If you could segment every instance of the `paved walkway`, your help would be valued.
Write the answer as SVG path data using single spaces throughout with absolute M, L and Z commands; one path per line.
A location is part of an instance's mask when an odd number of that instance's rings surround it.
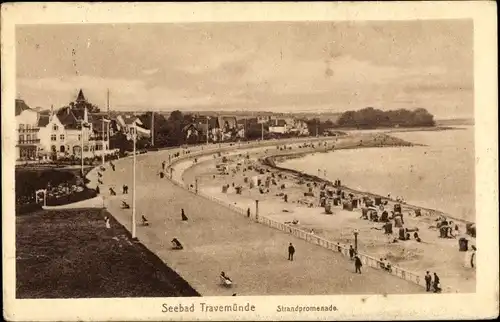
M 202 295 L 269 295 L 362 294 L 417 293 L 423 290 L 418 286 L 371 268 L 363 268 L 363 274 L 355 274 L 352 262 L 335 253 L 284 233 L 251 221 L 236 214 L 227 208 L 195 195 L 173 184 L 168 179 L 160 179 L 157 174 L 163 160 L 167 159 L 172 150 L 149 153 L 137 157 L 137 223 L 144 213 L 150 223 L 149 227 L 136 226 L 138 239 L 190 283 Z M 121 186 L 126 183 L 132 190 L 132 158 L 115 161 L 116 171 L 107 166 L 103 176 L 104 185 L 100 187 L 109 211 L 130 231 L 132 211 L 120 209 L 122 199 L 132 205 L 132 194 L 121 195 Z M 219 285 L 219 274 L 223 270 L 236 282 L 230 290 Z M 186 248 L 181 251 L 170 250 L 170 239 L 177 237 Z M 287 260 L 287 246 L 291 242 L 295 245 L 297 258 L 292 262 Z M 89 175 L 90 187 L 95 187 L 95 171 Z M 189 221 L 181 222 L 181 208 L 184 208 Z M 107 191 L 111 185 L 119 195 L 111 197 Z
M 102 196 L 98 196 L 96 197 L 69 204 L 54 206 L 43 206 L 42 208 L 46 210 L 52 210 L 69 209 L 90 208 L 102 208 L 104 203 L 103 202 L 103 198 Z

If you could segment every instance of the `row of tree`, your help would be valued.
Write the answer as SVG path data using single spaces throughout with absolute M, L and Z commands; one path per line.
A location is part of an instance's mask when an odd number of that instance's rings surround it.
M 338 128 L 362 128 L 393 127 L 397 126 L 404 127 L 413 127 L 434 126 L 435 124 L 433 117 L 426 109 L 420 108 L 412 111 L 404 109 L 385 111 L 370 107 L 356 111 L 348 111 L 343 113 L 335 123 L 330 120 L 323 121 L 317 118 L 311 119 L 304 119 L 308 127 L 309 132 L 311 136 L 322 135 L 327 129 Z M 167 117 L 159 113 L 154 113 L 154 147 L 168 147 L 205 142 L 206 138 L 205 134 L 194 136 L 187 138 L 183 129 L 187 126 L 195 122 L 195 116 L 191 114 L 183 114 L 181 111 L 175 110 Z M 245 126 L 246 131 L 245 136 L 245 140 L 254 140 L 261 139 L 263 131 L 263 135 L 265 139 L 270 138 L 269 125 L 265 124 L 263 126 L 254 119 L 248 119 Z M 112 148 L 118 148 L 123 151 L 130 151 L 133 147 L 133 143 L 123 134 L 119 133 L 111 138 L 110 144 Z M 139 118 L 146 128 L 151 129 L 152 116 L 152 112 L 148 112 L 139 116 Z M 143 149 L 151 146 L 151 140 L 147 138 L 140 138 L 137 142 L 137 149 Z
M 343 113 L 336 122 L 336 126 L 341 127 L 367 128 L 388 127 L 393 127 L 397 126 L 404 127 L 426 127 L 435 125 L 434 117 L 425 108 L 419 108 L 412 111 L 405 109 L 401 109 L 385 111 L 384 111 L 370 107 L 355 111 L 348 111 Z

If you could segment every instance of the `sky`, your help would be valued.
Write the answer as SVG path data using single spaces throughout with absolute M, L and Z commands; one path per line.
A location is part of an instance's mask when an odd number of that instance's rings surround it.
M 268 22 L 160 24 L 85 24 L 17 26 L 16 31 L 16 57 L 17 97 L 23 99 L 32 107 L 60 107 L 75 99 L 81 87 L 88 100 L 102 108 L 106 107 L 106 90 L 110 90 L 110 109 L 128 111 L 192 110 L 302 112 L 341 112 L 370 106 L 384 110 L 400 108 L 412 109 L 422 107 L 427 109 L 438 118 L 473 117 L 473 20 L 360 22 Z

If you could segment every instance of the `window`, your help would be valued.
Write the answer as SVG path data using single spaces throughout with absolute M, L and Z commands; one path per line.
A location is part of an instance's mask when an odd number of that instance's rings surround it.
M 65 152 L 65 147 L 66 146 L 62 145 L 60 147 L 60 152 L 63 153 Z
M 63 141 L 65 140 L 65 135 L 63 134 L 60 135 L 60 140 Z M 60 151 L 63 152 L 65 151 Z
M 19 135 L 19 142 L 23 142 L 24 140 L 24 135 Z
M 19 130 L 24 130 L 24 126 L 25 128 L 24 124 L 19 124 Z
M 26 140 L 29 141 L 31 141 L 31 135 L 29 134 L 26 135 Z
M 58 131 L 58 127 L 55 123 L 53 126 L 53 131 Z
M 54 134 L 52 134 L 51 137 L 51 141 L 56 141 L 57 140 L 57 136 Z

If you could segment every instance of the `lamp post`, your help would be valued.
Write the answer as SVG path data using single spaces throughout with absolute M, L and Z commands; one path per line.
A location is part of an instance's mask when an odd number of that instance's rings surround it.
M 358 248 L 358 236 L 359 232 L 356 228 L 353 232 L 355 240 L 355 251 L 357 254 Z
M 138 124 L 134 123 L 133 140 L 133 195 L 132 216 L 132 239 L 137 239 L 136 236 L 136 147 L 137 129 L 137 125 Z
M 81 173 L 83 179 L 84 173 L 84 162 L 83 155 L 84 139 L 83 137 L 84 133 L 83 129 L 84 127 L 82 122 L 81 131 L 81 135 L 80 133 L 81 139 L 80 137 L 81 149 Z
M 209 116 L 207 116 L 206 121 L 207 130 L 206 131 L 206 144 L 208 147 L 209 141 Z
M 255 210 L 256 208 L 255 213 L 256 221 L 258 221 L 259 211 L 259 200 L 255 200 Z
M 105 155 L 104 151 L 105 143 L 104 138 L 105 134 L 104 129 L 104 115 L 102 118 L 102 133 L 101 131 L 102 138 L 101 136 L 102 142 L 102 150 L 101 148 L 102 156 L 102 164 L 104 167 L 105 159 Z

